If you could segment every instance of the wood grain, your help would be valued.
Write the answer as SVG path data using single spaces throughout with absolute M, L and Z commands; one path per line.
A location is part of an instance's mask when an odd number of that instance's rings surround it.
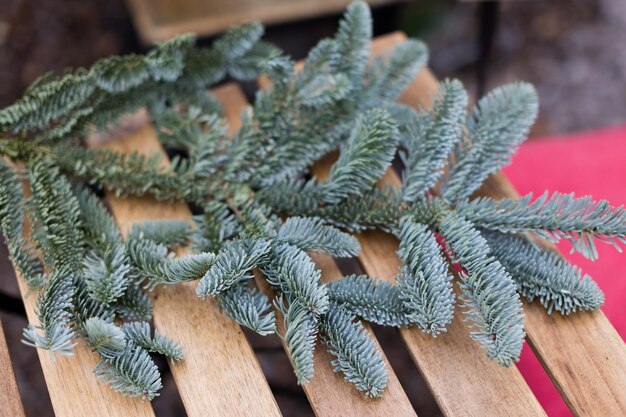
M 21 401 L 15 378 L 4 333 L 1 322 L 0 323 L 0 417 L 24 417 L 24 410 Z
M 195 295 L 195 284 L 190 283 L 155 289 L 153 300 L 155 326 L 164 334 L 182 344 L 185 358 L 181 363 L 172 365 L 171 369 L 188 416 L 192 417 L 217 416 L 279 416 L 280 412 L 255 356 L 240 327 L 222 313 L 214 299 L 202 300 Z M 185 204 L 177 203 L 158 202 L 150 198 L 118 198 L 108 193 L 106 199 L 116 220 L 124 234 L 128 233 L 133 223 L 151 219 L 172 219 L 191 220 L 191 213 Z M 107 142 L 101 146 L 123 152 L 137 151 L 146 154 L 161 153 L 165 155 L 154 130 L 150 125 L 145 125 L 136 131 Z M 232 91 L 232 85 L 215 91 L 218 97 Z M 178 250 L 179 256 L 188 253 L 187 249 Z
M 383 352 L 383 356 L 389 375 L 389 383 L 387 389 L 382 397 L 377 399 L 367 399 L 355 389 L 354 385 L 345 381 L 342 374 L 334 372 L 330 362 L 334 358 L 319 341 L 314 352 L 314 363 L 315 375 L 309 383 L 303 385 L 303 389 L 317 417 L 333 417 L 338 415 L 368 417 L 416 416 L 408 398 Z M 311 255 L 322 274 L 322 281 L 326 283 L 339 279 L 342 275 L 334 260 L 330 256 L 318 254 Z M 245 104 L 245 99 L 242 92 L 239 90 L 220 97 L 227 115 L 239 115 Z M 265 280 L 257 274 L 256 279 L 258 286 L 269 294 L 273 293 Z M 283 333 L 282 319 L 277 311 L 277 323 L 280 333 Z M 366 327 L 372 337 L 376 340 L 368 325 Z
M 98 355 L 90 350 L 82 341 L 78 341 L 78 345 L 74 349 L 75 353 L 71 356 L 51 355 L 48 351 L 37 349 L 38 355 L 56 417 L 82 417 L 86 416 L 103 417 L 123 417 L 131 415 L 141 417 L 154 417 L 154 413 L 149 401 L 128 398 L 118 393 L 97 378 L 93 372 L 99 360 Z M 34 324 L 39 323 L 36 313 L 36 304 L 37 294 L 28 294 L 28 289 L 25 282 L 16 270 L 16 274 L 19 287 L 24 303 L 29 323 Z
M 143 42 L 149 44 L 165 40 L 184 33 L 195 33 L 199 35 L 213 35 L 224 31 L 232 26 L 246 21 L 257 20 L 266 24 L 277 23 L 302 18 L 308 18 L 341 11 L 350 4 L 352 0 L 231 0 L 227 1 L 211 0 L 128 0 L 133 20 Z M 393 3 L 399 0 L 367 0 L 369 4 L 373 6 Z

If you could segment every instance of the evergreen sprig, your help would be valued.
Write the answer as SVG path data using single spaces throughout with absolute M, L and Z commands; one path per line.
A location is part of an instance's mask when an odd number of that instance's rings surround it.
M 381 396 L 388 384 L 388 377 L 384 363 L 376 344 L 365 329 L 360 321 L 354 321 L 354 317 L 345 307 L 332 303 L 322 322 L 323 340 L 335 358 L 332 362 L 335 372 L 342 372 L 346 380 L 355 384 L 356 389 L 364 393 L 366 397 L 377 397 Z
M 537 95 L 531 85 L 518 83 L 497 88 L 467 112 L 468 95 L 459 80 L 442 81 L 428 111 L 393 102 L 425 65 L 428 53 L 424 43 L 410 39 L 373 60 L 370 56 L 372 25 L 369 7 L 357 1 L 349 6 L 335 36 L 315 45 L 301 67 L 279 49 L 261 40 L 263 28 L 255 22 L 233 29 L 208 47 L 197 47 L 192 36 L 179 37 L 159 45 L 147 54 L 111 57 L 97 62 L 92 68 L 69 71 L 60 77 L 44 75 L 27 90 L 24 97 L 0 112 L 0 228 L 17 271 L 38 295 L 37 322 L 24 330 L 24 343 L 67 356 L 81 339 L 101 357 L 95 373 L 112 388 L 131 397 L 154 399 L 162 384 L 152 353 L 183 360 L 182 348 L 147 323 L 153 317 L 149 292 L 162 286 L 195 283 L 198 297 L 215 297 L 226 316 L 262 335 L 280 333 L 300 384 L 314 377 L 315 347 L 319 336 L 334 357 L 331 365 L 368 398 L 382 395 L 388 382 L 385 361 L 359 319 L 387 326 L 414 326 L 435 337 L 452 323 L 455 303 L 465 312 L 472 336 L 502 366 L 518 360 L 524 337 L 521 295 L 561 314 L 597 309 L 605 299 L 597 285 L 578 268 L 535 243 L 533 234 L 554 241 L 569 239 L 576 250 L 595 260 L 595 238 L 618 246 L 626 237 L 626 214 L 606 202 L 560 194 L 498 200 L 471 197 L 487 177 L 504 166 L 527 135 L 538 111 Z M 326 284 L 308 251 L 340 257 L 356 256 L 361 248 L 357 239 L 348 233 L 376 229 L 394 234 L 400 241 L 398 253 L 403 266 L 393 282 L 352 275 Z M 145 108 L 164 147 L 177 153 L 169 165 L 159 156 L 85 148 L 81 140 L 92 127 L 103 129 L 139 108 Z M 192 224 L 165 219 L 134 225 L 124 237 L 109 210 L 93 190 L 104 190 L 119 196 L 150 196 L 159 200 L 189 202 L 197 213 Z M 220 104 L 205 89 L 227 76 L 250 80 L 263 73 L 272 85 L 258 91 L 253 104 L 242 113 L 241 127 L 230 135 Z M 400 188 L 376 187 L 398 153 L 404 166 Z M 326 181 L 312 178 L 312 164 L 333 150 L 339 153 Z M 455 262 L 461 294 L 457 302 L 448 260 Z M 260 280 L 267 282 L 262 293 L 252 285 Z M 173 250 L 187 244 L 191 248 L 178 256 Z M 32 229 L 27 232 L 24 217 L 31 219 Z

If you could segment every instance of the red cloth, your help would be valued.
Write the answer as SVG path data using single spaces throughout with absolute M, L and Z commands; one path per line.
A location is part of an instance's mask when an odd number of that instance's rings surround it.
M 626 125 L 602 130 L 554 137 L 530 141 L 522 145 L 510 166 L 505 168 L 504 172 L 522 195 L 532 192 L 536 198 L 545 191 L 574 192 L 577 196 L 592 195 L 595 200 L 605 199 L 615 206 L 626 205 Z M 622 338 L 626 338 L 626 316 L 622 300 L 626 295 L 626 253 L 621 254 L 610 245 L 597 242 L 599 258 L 596 262 L 592 262 L 577 254 L 570 254 L 571 245 L 567 242 L 561 242 L 558 246 L 566 258 L 578 265 L 596 280 L 605 293 L 606 301 L 602 309 Z M 573 416 L 554 387 L 529 347 L 525 346 L 518 367 L 545 410 L 550 417 Z

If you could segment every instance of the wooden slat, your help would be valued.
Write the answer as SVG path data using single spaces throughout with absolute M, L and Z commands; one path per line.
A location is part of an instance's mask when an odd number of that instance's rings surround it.
M 325 346 L 318 342 L 314 355 L 314 363 L 315 375 L 309 383 L 302 386 L 317 417 L 333 417 L 338 415 L 368 417 L 416 416 L 412 406 L 383 352 L 383 356 L 389 375 L 389 381 L 388 388 L 380 399 L 367 399 L 355 389 L 353 384 L 346 382 L 340 374 L 334 372 L 330 363 L 334 357 L 327 351 Z M 323 282 L 327 283 L 340 278 L 342 274 L 332 257 L 318 254 L 312 254 L 313 259 L 321 271 Z M 228 115 L 238 115 L 247 103 L 240 88 L 226 96 L 222 95 L 221 100 Z M 257 275 L 257 282 L 264 291 L 272 292 L 266 282 Z M 282 319 L 278 317 L 279 332 L 283 333 Z M 375 338 L 370 328 L 366 325 L 369 332 Z
M 14 374 L 4 333 L 1 322 L 0 323 L 0 408 L 0 417 L 24 417 L 24 410 L 21 401 Z
M 576 313 L 566 317 L 556 313 L 547 316 L 545 309 L 538 303 L 525 303 L 527 340 L 575 415 L 580 416 L 626 416 L 626 345 L 602 311 Z M 519 198 L 518 193 L 503 174 L 499 173 L 489 177 L 478 194 L 495 198 Z M 549 250 L 556 250 L 554 246 L 543 240 L 536 240 Z
M 192 417 L 219 416 L 279 416 L 280 412 L 255 356 L 240 327 L 222 313 L 214 300 L 201 300 L 196 296 L 194 283 L 189 283 L 156 289 L 153 297 L 155 326 L 163 333 L 181 344 L 186 358 L 171 368 L 188 416 Z M 133 223 L 151 219 L 172 219 L 191 220 L 191 213 L 185 204 L 177 203 L 158 202 L 151 198 L 117 198 L 108 193 L 106 199 L 116 220 L 124 234 L 128 233 Z M 105 143 L 106 148 L 127 153 L 136 151 L 147 154 L 164 153 L 153 128 L 147 125 L 136 131 Z M 218 96 L 226 94 L 231 86 L 217 91 Z M 177 252 L 181 255 L 189 251 L 184 249 Z
M 128 0 L 133 20 L 144 43 L 153 43 L 165 40 L 184 33 L 195 33 L 201 35 L 211 35 L 222 32 L 232 26 L 245 21 L 257 20 L 266 24 L 282 22 L 302 18 L 308 18 L 341 11 L 350 4 L 351 0 L 245 0 L 231 0 L 227 1 L 213 0 Z M 393 3 L 400 0 L 367 0 L 373 6 Z
M 98 355 L 91 350 L 80 340 L 73 356 L 66 356 L 52 355 L 43 349 L 37 349 L 37 351 L 56 417 L 83 417 L 87 415 L 97 417 L 124 417 L 130 415 L 141 417 L 155 417 L 150 402 L 126 397 L 113 390 L 94 375 L 93 371 L 98 362 Z M 17 281 L 27 314 L 28 322 L 35 325 L 39 323 L 36 313 L 36 306 L 37 294 L 29 294 L 25 281 L 16 270 Z M 24 232 L 28 233 L 30 226 L 26 220 Z
M 412 356 L 425 378 L 443 412 L 449 416 L 546 415 L 516 367 L 504 368 L 486 359 L 485 353 L 476 342 L 472 341 L 467 327 L 463 322 L 458 310 L 453 322 L 446 333 L 435 338 L 422 332 L 415 327 L 401 329 L 401 334 Z M 395 253 L 398 243 L 394 237 L 379 231 L 370 231 L 359 236 L 362 248 L 359 259 L 367 274 L 392 282 L 399 271 L 401 264 Z M 428 106 L 432 95 L 436 89 L 437 81 L 428 70 L 424 69 L 411 84 L 399 101 L 414 107 Z M 376 39 L 373 43 L 373 55 L 381 54 L 406 38 L 400 32 Z M 330 168 L 331 160 L 325 159 L 314 167 L 314 175 L 324 178 Z M 399 187 L 400 181 L 397 175 L 390 169 L 383 179 L 383 183 Z

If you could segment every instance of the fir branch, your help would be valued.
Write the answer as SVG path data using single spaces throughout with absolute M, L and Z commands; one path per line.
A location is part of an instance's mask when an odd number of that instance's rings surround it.
M 86 337 L 85 326 L 87 321 L 91 318 L 98 318 L 107 322 L 113 322 L 115 319 L 115 312 L 108 306 L 96 300 L 90 296 L 88 289 L 83 280 L 75 280 L 72 303 L 73 311 L 73 327 L 77 332 L 77 336 Z
M 362 2 L 354 2 L 348 6 L 340 23 L 336 38 L 338 45 L 338 53 L 341 58 L 337 66 L 338 71 L 348 73 L 351 79 L 354 84 L 360 84 L 363 74 L 365 70 L 371 47 L 370 42 L 372 35 L 372 22 L 371 13 L 368 6 Z
M 39 325 L 31 325 L 23 331 L 23 343 L 63 355 L 72 355 L 75 344 L 73 341 L 74 335 L 70 322 L 72 316 L 71 309 L 74 290 L 72 273 L 67 269 L 59 268 L 48 275 L 41 293 L 37 301 L 37 316 L 39 321 Z
M 324 314 L 328 308 L 329 301 L 327 287 L 321 283 L 321 273 L 308 255 L 300 249 L 287 243 L 275 243 L 271 248 L 267 260 L 259 265 L 261 270 L 270 284 L 309 309 L 315 315 Z
M 260 54 L 256 45 L 264 29 L 259 24 L 253 23 L 230 30 L 215 42 L 212 48 L 193 48 L 194 37 L 187 35 L 171 40 L 160 45 L 145 56 L 136 55 L 116 56 L 103 59 L 95 63 L 91 70 L 80 70 L 68 73 L 57 79 L 49 75 L 43 77 L 31 86 L 24 97 L 12 105 L 0 111 L 0 131 L 15 134 L 50 130 L 46 136 L 57 141 L 84 133 L 86 127 L 91 124 L 101 127 L 146 104 L 151 105 L 164 99 L 187 95 L 194 89 L 204 89 L 222 79 L 228 72 L 235 76 L 242 73 L 248 79 L 268 61 L 267 52 Z M 238 61 L 247 60 L 245 73 L 236 64 L 230 72 L 230 66 Z
M 182 347 L 169 338 L 164 336 L 156 329 L 153 336 L 148 322 L 130 322 L 123 325 L 122 330 L 127 339 L 135 345 L 140 347 L 150 352 L 158 353 L 168 357 L 173 361 L 179 361 L 183 359 Z
M 462 267 L 461 276 L 462 301 L 466 309 L 465 313 L 473 325 L 472 337 L 479 342 L 483 348 L 487 350 L 487 356 L 504 366 L 509 366 L 519 359 L 525 335 L 523 327 L 523 319 L 522 306 L 513 280 L 497 260 L 489 256 L 490 249 L 485 240 L 474 226 L 459 214 L 452 211 L 447 214 L 440 224 L 440 230 L 455 257 Z
M 97 62 L 92 68 L 91 73 L 94 78 L 96 86 L 108 93 L 121 93 L 140 85 L 150 78 L 149 66 L 141 56 L 132 54 L 123 57 L 119 56 L 115 56 L 103 59 Z
M 378 110 L 371 110 L 357 120 L 348 141 L 339 158 L 330 171 L 329 178 L 322 186 L 324 200 L 329 203 L 336 204 L 351 196 L 358 195 L 374 186 L 375 182 L 382 177 L 394 156 L 398 141 L 398 130 L 395 122 L 386 111 Z
M 510 162 L 511 155 L 516 151 L 518 147 L 527 137 L 530 128 L 536 119 L 538 111 L 538 99 L 536 91 L 530 84 L 522 83 L 516 83 L 497 88 L 479 101 L 467 123 L 468 134 L 471 140 L 467 149 L 458 149 L 455 153 L 456 162 L 452 167 L 448 181 L 445 187 L 444 198 L 451 202 L 457 202 L 466 199 L 480 186 L 487 176 Z
M 173 284 L 177 283 L 194 281 L 203 279 L 217 261 L 217 257 L 212 253 L 199 253 L 175 258 L 167 258 L 165 262 L 161 264 L 160 268 L 163 279 L 163 283 Z
M 40 159 L 31 164 L 29 168 L 29 175 L 32 191 L 32 200 L 37 227 L 41 227 L 41 234 L 45 233 L 45 240 L 38 240 L 38 244 L 43 245 L 42 249 L 48 256 L 54 268 L 66 268 L 71 271 L 79 271 L 82 263 L 83 235 L 80 229 L 80 207 L 67 179 L 61 175 L 57 167 L 46 160 Z
M 341 58 L 339 51 L 339 46 L 336 39 L 322 39 L 311 49 L 303 63 L 302 69 L 296 73 L 296 88 L 300 88 L 310 83 L 320 75 L 328 75 L 333 73 Z
M 194 45 L 196 39 L 194 35 L 187 34 L 169 40 L 158 45 L 147 54 L 145 58 L 148 71 L 155 81 L 164 81 L 169 82 L 174 81 L 182 75 L 185 65 L 185 58 Z
M 342 372 L 346 381 L 353 383 L 358 391 L 363 392 L 366 397 L 380 397 L 388 385 L 388 377 L 384 362 L 376 344 L 365 329 L 360 321 L 353 322 L 354 316 L 343 307 L 332 303 L 327 313 L 321 320 L 322 339 L 329 348 L 330 353 L 337 357 L 331 361 L 335 372 Z
M 169 277 L 163 275 L 162 265 L 169 259 L 173 259 L 173 256 L 164 245 L 161 245 L 151 240 L 143 239 L 144 240 L 132 239 L 127 242 L 127 248 L 132 267 L 141 275 L 141 280 L 145 279 L 149 280 L 148 287 L 153 288 L 160 284 L 169 282 Z
M 422 198 L 427 191 L 432 188 L 440 177 L 454 145 L 459 142 L 463 133 L 463 122 L 465 118 L 468 98 L 467 93 L 460 82 L 455 79 L 441 82 L 433 101 L 433 106 L 429 113 L 414 120 L 409 131 L 410 138 L 404 158 L 405 168 L 403 186 L 403 200 L 409 202 L 413 202 L 417 199 Z
M 77 337 L 86 338 L 87 336 L 85 329 L 86 324 L 89 319 L 96 318 L 112 324 L 116 320 L 115 312 L 111 308 L 92 298 L 89 294 L 87 287 L 83 281 L 75 281 L 74 290 L 72 300 L 72 325 Z
M 113 358 L 122 354 L 127 344 L 125 335 L 121 328 L 112 323 L 98 318 L 94 317 L 89 319 L 85 323 L 84 328 L 87 338 L 88 345 L 95 350 L 102 356 L 106 358 Z
M 43 284 L 43 270 L 42 263 L 24 237 L 25 200 L 20 182 L 14 171 L 0 157 L 0 228 L 12 262 L 19 274 L 31 290 L 38 288 Z
M 347 76 L 341 73 L 339 74 L 320 74 L 301 87 L 298 92 L 299 99 L 303 105 L 315 108 L 332 104 L 345 98 L 351 90 L 352 86 Z
M 325 225 L 322 219 L 318 218 L 290 217 L 283 224 L 279 229 L 276 236 L 276 240 L 294 245 L 304 251 L 314 251 L 328 254 L 337 257 L 343 257 L 356 256 L 360 250 L 360 246 L 357 239 L 331 226 Z
M 92 248 L 108 247 L 116 245 L 123 242 L 122 235 L 114 219 L 99 197 L 87 187 L 81 186 L 75 186 L 74 192 L 80 208 L 80 214 L 81 220 L 80 225 L 88 245 Z
M 219 252 L 215 261 L 208 271 L 199 282 L 196 292 L 199 297 L 215 296 L 231 288 L 240 282 L 250 279 L 252 276 L 252 269 L 262 262 L 269 251 L 270 244 L 267 240 L 261 239 L 238 239 L 226 243 Z
M 521 295 L 532 302 L 536 297 L 550 315 L 555 310 L 565 315 L 581 310 L 597 310 L 604 302 L 604 295 L 596 283 L 587 275 L 583 275 L 580 269 L 567 261 L 561 256 L 553 251 L 542 249 L 522 235 L 505 234 L 493 231 L 486 231 L 482 233 L 491 248 L 492 253 L 509 272 L 514 280 Z
M 82 275 L 91 297 L 95 300 L 107 306 L 113 304 L 125 291 L 128 284 L 127 275 L 130 269 L 130 263 L 124 244 L 119 244 L 103 251 L 101 256 L 98 251 L 93 250 L 88 252 L 83 261 Z
M 397 45 L 388 53 L 375 61 L 372 67 L 374 75 L 370 87 L 369 95 L 373 93 L 385 100 L 395 100 L 405 89 L 408 84 L 414 79 L 417 74 L 426 64 L 428 57 L 428 51 L 426 45 L 422 42 L 414 39 L 410 39 Z
M 253 288 L 247 288 L 243 285 L 237 285 L 221 294 L 219 298 L 221 308 L 226 315 L 241 325 L 250 329 L 263 336 L 275 333 L 275 315 L 271 308 L 268 298 L 264 294 Z
M 485 198 L 480 198 L 459 204 L 457 211 L 478 226 L 507 233 L 522 233 L 531 231 L 553 242 L 557 242 L 563 238 L 570 240 L 574 250 L 593 260 L 597 259 L 598 254 L 595 246 L 594 239 L 611 244 L 621 251 L 616 242 L 626 242 L 626 209 L 622 206 L 614 208 L 605 200 L 595 201 L 588 197 L 575 198 L 573 194 L 553 193 L 551 197 L 547 192 L 532 202 L 532 193 L 518 199 L 504 199 L 496 201 Z
M 173 253 L 170 253 L 166 247 L 154 241 L 147 239 L 132 238 L 128 242 L 128 253 L 133 266 L 139 270 L 142 276 L 147 282 L 145 285 L 147 289 L 151 290 L 160 285 L 168 285 L 199 280 L 206 276 L 212 267 L 217 263 L 215 254 L 209 253 L 201 253 L 175 258 Z
M 195 226 L 191 232 L 191 247 L 194 252 L 215 252 L 220 249 L 224 241 L 233 237 L 239 229 L 238 223 L 234 215 L 226 204 L 215 200 L 206 204 L 203 208 L 204 211 L 202 215 L 197 215 L 193 218 Z
M 313 376 L 314 372 L 314 362 L 313 357 L 319 325 L 319 321 L 318 316 L 311 312 L 309 308 L 296 299 L 290 302 L 287 308 L 281 298 L 274 302 L 276 306 L 281 312 L 283 317 L 285 332 L 281 337 L 285 344 L 299 384 L 308 383 Z
M 263 34 L 264 30 L 263 26 L 257 22 L 250 22 L 237 27 L 233 27 L 223 36 L 214 42 L 213 47 L 221 56 L 229 62 L 234 61 L 248 53 L 255 44 L 259 41 Z
M 349 198 L 339 204 L 325 205 L 322 199 L 322 189 L 314 182 L 290 181 L 276 184 L 256 193 L 256 197 L 265 204 L 271 206 L 275 211 L 293 216 L 319 217 L 335 226 L 344 228 L 351 232 L 359 232 L 365 230 L 378 228 L 387 231 L 392 229 L 402 214 L 400 193 L 390 187 L 386 187 L 380 190 L 375 189 L 360 195 Z
M 55 161 L 63 171 L 74 176 L 88 178 L 90 182 L 105 188 L 112 192 L 117 196 L 132 195 L 151 195 L 160 200 L 173 200 L 200 203 L 213 191 L 198 184 L 189 184 L 188 179 L 171 169 L 163 168 L 161 157 L 157 155 L 147 157 L 135 152 L 128 154 L 107 150 L 89 149 L 73 146 L 60 146 L 53 149 L 53 157 Z
M 129 397 L 134 398 L 138 397 L 151 400 L 157 396 L 159 391 L 162 387 L 161 378 L 157 367 L 146 350 L 137 346 L 129 346 L 123 353 L 110 359 L 104 358 L 99 362 L 95 370 L 95 374 L 104 382 L 111 386 L 113 389 Z
M 277 55 L 280 55 L 280 50 L 272 44 L 261 40 L 256 43 L 242 56 L 235 60 L 229 62 L 228 73 L 233 78 L 244 81 L 251 81 L 257 78 L 259 74 L 263 73 L 267 66 L 275 60 Z
M 409 310 L 405 308 L 399 287 L 392 285 L 385 281 L 380 281 L 365 275 L 349 275 L 328 284 L 329 297 L 331 301 L 340 305 L 364 320 L 381 325 L 398 327 L 411 325 Z
M 131 283 L 127 287 L 125 291 L 116 301 L 112 307 L 117 315 L 126 320 L 152 320 L 152 304 L 149 297 L 139 285 L 135 283 Z
M 21 131 L 32 129 L 41 129 L 52 121 L 61 117 L 74 110 L 93 93 L 94 87 L 91 76 L 88 72 L 79 70 L 72 73 L 68 73 L 58 79 L 54 79 L 48 74 L 38 79 L 26 92 L 24 97 L 0 111 L 0 131 L 9 132 L 16 134 Z
M 422 330 L 435 336 L 441 332 L 445 332 L 447 326 L 453 321 L 454 295 L 451 282 L 452 277 L 448 270 L 448 265 L 442 255 L 441 250 L 433 233 L 424 225 L 413 221 L 406 216 L 401 220 L 399 233 L 400 245 L 398 253 L 404 265 L 397 278 L 400 298 L 404 305 L 408 319 Z

